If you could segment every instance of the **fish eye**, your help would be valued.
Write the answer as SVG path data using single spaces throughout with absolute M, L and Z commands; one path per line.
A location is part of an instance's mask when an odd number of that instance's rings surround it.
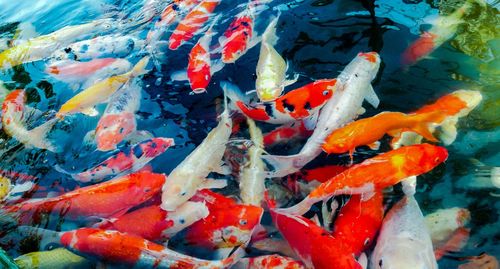
M 436 163 L 438 163 L 440 160 L 439 156 L 438 158 L 437 156 L 434 161 Z
M 381 258 L 378 263 L 379 267 L 381 268 L 383 265 L 383 261 Z
M 240 225 L 246 225 L 247 224 L 247 220 L 243 219 L 242 219 L 239 221 Z
M 323 96 L 327 96 L 328 95 L 330 91 L 329 90 L 325 90 L 324 92 L 323 90 Z

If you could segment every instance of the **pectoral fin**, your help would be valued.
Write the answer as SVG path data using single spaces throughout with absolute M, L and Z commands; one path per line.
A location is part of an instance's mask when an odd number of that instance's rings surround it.
M 207 178 L 198 188 L 199 190 L 206 189 L 221 189 L 226 187 L 227 186 L 227 182 L 226 180 L 222 180 L 214 179 Z
M 80 111 L 81 113 L 86 115 L 89 116 L 94 117 L 100 114 L 99 113 L 94 107 L 88 107 L 90 108 L 85 108 Z
M 380 101 L 371 84 L 370 84 L 365 97 L 365 100 L 375 108 L 377 108 L 380 102 Z

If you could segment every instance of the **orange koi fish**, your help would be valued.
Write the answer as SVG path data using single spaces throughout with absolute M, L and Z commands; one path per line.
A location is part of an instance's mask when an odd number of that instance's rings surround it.
M 242 245 L 249 241 L 253 231 L 260 222 L 264 210 L 260 207 L 249 205 L 238 204 L 232 199 L 208 190 L 200 190 L 190 201 L 199 202 L 205 202 L 210 213 L 207 217 L 193 224 L 186 229 L 186 241 L 191 244 L 213 249 L 232 247 Z
M 354 165 L 350 168 L 318 186 L 304 200 L 292 207 L 277 210 L 290 214 L 301 215 L 307 212 L 314 203 L 326 200 L 335 195 L 348 194 L 370 194 L 376 191 L 396 184 L 407 177 L 420 175 L 429 171 L 447 159 L 448 154 L 445 148 L 428 144 L 420 144 L 418 145 L 408 146 L 387 152 L 366 160 L 359 164 Z
M 117 154 L 109 158 L 92 168 L 88 170 L 78 173 L 70 173 L 57 166 L 56 165 L 56 170 L 63 173 L 70 174 L 72 178 L 80 182 L 87 183 L 91 182 L 93 183 L 105 180 L 111 177 L 113 178 L 124 175 L 128 173 L 137 171 L 144 167 L 148 163 L 152 160 L 166 151 L 169 147 L 174 145 L 174 140 L 170 138 L 164 138 L 160 137 L 144 141 L 132 146 L 126 150 L 117 152 Z
M 243 55 L 249 49 L 256 44 L 250 44 L 251 40 L 252 42 L 254 23 L 255 14 L 254 3 L 249 2 L 246 9 L 235 18 L 224 33 L 223 37 L 219 40 L 222 47 L 222 61 L 225 63 L 233 63 Z
M 10 136 L 14 138 L 21 143 L 25 145 L 26 148 L 33 148 L 45 149 L 54 152 L 62 150 L 52 142 L 47 139 L 47 135 L 57 121 L 57 119 L 52 119 L 32 129 L 28 130 L 26 124 L 26 118 L 30 116 L 29 112 L 35 112 L 35 110 L 27 106 L 26 105 L 26 91 L 18 89 L 10 92 L 5 98 L 2 107 L 2 126 L 5 132 Z
M 183 268 L 227 268 L 236 263 L 244 250 L 240 249 L 231 256 L 222 260 L 205 260 L 182 254 L 137 236 L 110 230 L 106 230 L 91 228 L 82 228 L 75 230 L 63 232 L 57 232 L 25 226 L 18 228 L 22 234 L 27 234 L 34 235 L 42 239 L 41 247 L 45 248 L 50 244 L 59 244 L 78 254 L 91 258 L 96 258 L 113 263 L 124 263 L 132 266 L 135 268 L 156 268 L 160 269 Z
M 428 125 L 431 123 L 439 123 L 444 119 L 444 115 L 439 111 L 422 114 L 406 114 L 398 112 L 383 112 L 371 117 L 355 121 L 339 129 L 334 130 L 326 139 L 322 147 L 324 151 L 330 154 L 335 153 L 340 154 L 348 151 L 352 159 L 355 148 L 364 145 L 368 145 L 373 148 L 379 148 L 377 143 L 387 132 L 396 137 L 402 130 L 411 130 L 421 135 L 432 142 L 437 142 L 437 140 L 430 131 Z
M 306 128 L 306 127 L 303 121 L 296 122 L 292 122 L 288 124 L 283 125 L 265 134 L 264 135 L 263 139 L 265 147 L 268 147 L 277 144 L 288 142 L 294 139 L 301 139 L 309 137 L 313 131 Z
M 312 116 L 320 110 L 323 106 L 335 93 L 337 79 L 325 79 L 319 80 L 289 92 L 273 101 L 258 104 L 254 106 L 249 106 L 240 100 L 236 100 L 236 105 L 240 110 L 244 114 L 250 118 L 255 120 L 273 124 L 283 124 L 307 118 Z M 232 87 L 228 87 L 228 90 L 235 91 L 239 89 Z
M 157 174 L 149 172 L 138 172 L 110 181 L 81 188 L 68 192 L 56 197 L 42 199 L 34 201 L 27 201 L 11 206 L 6 206 L 2 209 L 4 213 L 15 218 L 20 225 L 26 225 L 39 224 L 49 215 L 61 214 L 64 218 L 69 219 L 78 220 L 84 218 L 93 217 L 108 218 L 121 216 L 131 208 L 140 204 L 148 200 L 159 193 L 166 180 L 166 176 L 162 174 Z
M 208 20 L 210 15 L 212 14 L 220 2 L 220 0 L 204 0 L 199 4 L 192 10 L 188 13 L 178 25 L 172 34 L 169 39 L 169 47 L 171 50 L 175 50 L 188 41 L 197 33 Z
M 117 218 L 106 220 L 102 223 L 98 224 L 96 228 L 110 230 L 116 230 L 125 233 L 136 235 L 148 240 L 155 241 L 165 241 L 183 229 L 208 216 L 209 212 L 207 207 L 204 203 L 198 202 L 190 202 L 188 201 L 174 211 L 168 212 L 162 209 L 156 204 L 138 209 Z
M 305 268 L 302 263 L 286 256 L 282 256 L 275 254 L 272 255 L 267 255 L 249 258 L 245 258 L 241 260 L 235 266 L 235 268 L 242 269 L 303 269 Z

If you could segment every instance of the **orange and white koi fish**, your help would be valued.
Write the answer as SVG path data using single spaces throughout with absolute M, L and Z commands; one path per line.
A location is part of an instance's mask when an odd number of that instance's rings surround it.
M 414 114 L 423 114 L 431 112 L 439 111 L 446 117 L 441 122 L 430 125 L 430 131 L 433 132 L 439 127 L 441 132 L 438 136 L 441 141 L 446 145 L 451 144 L 455 139 L 457 135 L 456 125 L 459 119 L 468 115 L 475 107 L 479 105 L 482 99 L 482 95 L 479 91 L 465 90 L 457 90 L 457 91 L 439 98 L 435 103 L 427 105 L 414 112 Z M 405 131 L 399 136 L 394 137 L 391 143 L 393 148 L 397 148 L 403 145 L 419 144 L 423 138 L 421 136 L 410 131 Z
M 35 128 L 28 130 L 25 121 L 30 116 L 29 110 L 33 111 L 34 110 L 26 105 L 26 91 L 18 89 L 11 92 L 6 96 L 2 105 L 2 125 L 4 130 L 7 134 L 23 144 L 28 148 L 31 147 L 48 150 L 54 152 L 60 151 L 60 148 L 52 142 L 48 140 L 47 135 L 57 121 L 56 119 L 52 119 Z
M 128 136 L 136 132 L 136 121 L 135 114 L 140 107 L 141 93 L 141 82 L 135 79 L 124 86 L 112 95 L 102 117 L 100 118 L 95 131 L 95 139 L 98 150 L 105 151 L 116 149 L 116 146 Z
M 125 233 L 136 235 L 148 240 L 155 241 L 165 241 L 180 231 L 198 221 L 205 218 L 209 215 L 209 211 L 206 205 L 201 202 L 192 202 L 188 201 L 180 206 L 176 211 L 168 212 L 163 210 L 156 204 L 138 209 L 117 218 L 106 220 L 96 226 L 96 228 L 108 230 L 116 230 Z
M 275 50 L 274 46 L 277 42 L 278 38 L 276 35 L 276 27 L 279 17 L 275 17 L 271 22 L 266 29 L 262 36 L 261 48 L 256 70 L 256 74 L 257 76 L 255 86 L 257 95 L 262 102 L 270 102 L 280 97 L 285 87 L 294 83 L 298 80 L 298 74 L 291 80 L 286 80 L 286 73 L 288 66 L 286 62 L 279 53 Z
M 467 257 L 466 259 L 468 262 L 463 264 L 459 264 L 458 269 L 498 269 L 500 268 L 500 264 L 496 257 L 485 253 L 484 253 L 478 256 Z
M 463 249 L 466 245 L 469 239 L 470 235 L 470 228 L 461 227 L 454 231 L 450 236 L 448 240 L 442 244 L 438 245 L 433 244 L 434 250 L 434 254 L 437 261 L 449 253 L 458 252 Z
M 303 139 L 309 137 L 314 132 L 305 127 L 304 121 L 298 121 L 294 122 L 280 126 L 269 132 L 264 135 L 263 139 L 265 147 L 269 147 L 277 144 L 286 143 L 292 140 L 297 139 Z
M 104 36 L 99 36 L 92 39 L 80 41 L 69 45 L 53 53 L 51 58 L 57 61 L 60 60 L 69 60 L 86 61 L 98 58 L 123 58 L 128 56 L 135 50 L 140 49 L 143 45 L 143 41 L 140 40 L 133 36 L 127 35 L 106 35 Z
M 301 202 L 289 208 L 281 208 L 277 210 L 291 214 L 301 215 L 307 212 L 313 204 L 320 201 L 324 201 L 336 195 L 347 194 L 360 194 L 369 195 L 376 191 L 396 184 L 407 177 L 420 175 L 429 171 L 447 159 L 448 154 L 445 148 L 428 144 L 420 144 L 418 145 L 408 146 L 387 152 L 366 160 L 359 164 L 355 165 L 320 185 L 315 189 Z
M 378 269 L 409 269 L 420 268 L 437 269 L 438 267 L 434 254 L 431 239 L 424 218 L 416 200 L 413 196 L 405 196 L 395 205 L 391 209 L 385 218 L 374 250 L 371 257 L 371 268 Z
M 101 59 L 96 59 L 85 62 L 66 60 L 54 62 L 47 67 L 45 71 L 46 73 L 59 80 L 68 83 L 78 83 L 88 81 L 86 80 L 96 81 L 103 77 L 112 76 L 125 73 L 133 67 L 128 60 L 116 58 L 103 58 Z
M 200 189 L 225 186 L 226 182 L 222 180 L 211 180 L 206 178 L 210 172 L 217 171 L 221 171 L 221 163 L 227 143 L 232 131 L 232 122 L 226 105 L 226 110 L 220 116 L 219 124 L 213 129 L 209 133 L 199 146 L 184 159 L 169 175 L 169 179 L 163 187 L 162 200 L 161 206 L 164 210 L 173 211 L 180 205 L 188 200 L 195 195 L 196 191 Z
M 96 105 L 107 101 L 111 95 L 132 79 L 136 77 L 144 74 L 150 71 L 147 67 L 150 58 L 146 56 L 139 61 L 133 68 L 131 71 L 120 75 L 113 76 L 104 80 L 100 81 L 79 93 L 63 104 L 57 114 L 57 118 L 62 118 L 67 115 L 80 112 L 90 116 L 94 116 L 98 114 L 98 111 L 93 107 Z
M 282 256 L 275 254 L 272 255 L 267 255 L 249 258 L 245 258 L 240 260 L 233 268 L 238 269 L 306 269 L 301 262 L 285 256 Z
M 188 41 L 196 34 L 197 34 L 206 22 L 208 21 L 209 17 L 214 11 L 221 1 L 219 0 L 204 0 L 190 11 L 181 21 L 176 28 L 172 34 L 169 39 L 169 47 L 171 50 L 175 50 Z
M 379 105 L 379 100 L 372 88 L 371 82 L 375 77 L 378 71 L 380 64 L 380 60 L 379 55 L 375 52 L 359 53 L 344 69 L 337 79 L 337 87 L 336 92 L 333 97 L 328 100 L 321 110 L 316 127 L 313 133 L 309 138 L 299 153 L 291 156 L 281 156 L 265 155 L 262 157 L 274 167 L 274 171 L 269 173 L 269 177 L 281 177 L 300 170 L 305 165 L 318 156 L 322 151 L 321 146 L 330 133 L 336 129 L 355 119 L 359 115 L 362 108 L 362 103 L 365 98 L 369 103 L 375 107 Z
M 447 16 L 441 16 L 434 22 L 429 30 L 422 33 L 420 37 L 403 52 L 401 59 L 402 65 L 411 65 L 430 54 L 455 35 L 459 24 L 463 22 L 462 18 L 465 12 L 471 7 L 470 1 L 466 1 L 461 7 L 451 14 Z
M 152 242 L 138 236 L 128 234 L 117 231 L 92 228 L 82 228 L 75 230 L 63 232 L 58 232 L 25 226 L 17 228 L 24 235 L 35 236 L 41 240 L 41 248 L 46 248 L 50 244 L 59 244 L 80 255 L 91 258 L 97 258 L 109 262 L 127 264 L 136 268 L 156 268 L 160 269 L 179 268 L 227 268 L 236 263 L 243 253 L 243 249 L 239 249 L 228 258 L 221 260 L 205 260 L 182 254 L 169 249 L 161 245 Z
M 26 201 L 10 206 L 6 206 L 2 208 L 2 213 L 12 216 L 21 225 L 25 225 L 40 224 L 52 215 L 55 217 L 64 217 L 65 219 L 80 220 L 91 217 L 108 218 L 121 216 L 126 213 L 129 209 L 146 201 L 158 194 L 166 179 L 166 175 L 147 172 L 138 172 L 113 180 L 77 189 L 52 198 L 45 198 L 33 201 Z
M 259 224 L 263 213 L 263 209 L 257 206 L 238 204 L 232 199 L 208 190 L 201 190 L 190 200 L 196 202 L 205 202 L 210 213 L 207 217 L 193 224 L 186 229 L 185 240 L 190 244 L 207 248 L 213 249 L 234 247 L 246 244 L 250 239 L 254 230 Z
M 276 98 L 275 100 L 254 105 L 248 105 L 240 100 L 236 100 L 236 105 L 242 113 L 253 120 L 262 121 L 273 124 L 281 124 L 288 123 L 308 118 L 314 116 L 326 103 L 334 95 L 337 79 L 325 79 L 319 80 L 289 92 L 280 97 Z
M 383 112 L 371 117 L 363 119 L 350 123 L 343 127 L 333 131 L 326 139 L 322 147 L 324 151 L 330 154 L 335 153 L 340 154 L 348 151 L 352 159 L 355 148 L 363 145 L 367 145 L 374 149 L 378 149 L 378 140 L 382 138 L 387 132 L 396 137 L 402 130 L 411 130 L 423 136 L 428 140 L 434 142 L 438 141 L 431 133 L 429 125 L 432 123 L 439 123 L 444 119 L 444 115 L 439 111 L 422 114 L 406 114 L 398 112 Z
M 56 169 L 60 172 L 68 174 L 74 179 L 83 183 L 93 183 L 121 176 L 141 169 L 152 160 L 166 151 L 169 147 L 174 145 L 174 140 L 171 138 L 165 138 L 159 137 L 144 141 L 132 146 L 124 151 L 119 151 L 113 156 L 107 159 L 94 167 L 88 170 L 78 173 L 70 173 L 57 166 Z
M 265 184 L 265 165 L 261 157 L 263 150 L 263 138 L 261 130 L 256 126 L 254 121 L 250 119 L 247 119 L 248 126 L 252 144 L 248 150 L 248 162 L 241 167 L 239 184 L 240 192 L 240 196 L 243 202 L 243 203 L 258 206 L 260 206 L 264 198 Z

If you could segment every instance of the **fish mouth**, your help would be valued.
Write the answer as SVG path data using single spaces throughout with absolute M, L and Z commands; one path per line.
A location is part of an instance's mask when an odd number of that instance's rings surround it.
M 206 89 L 204 88 L 196 88 L 192 90 L 194 93 L 199 94 L 206 92 Z

